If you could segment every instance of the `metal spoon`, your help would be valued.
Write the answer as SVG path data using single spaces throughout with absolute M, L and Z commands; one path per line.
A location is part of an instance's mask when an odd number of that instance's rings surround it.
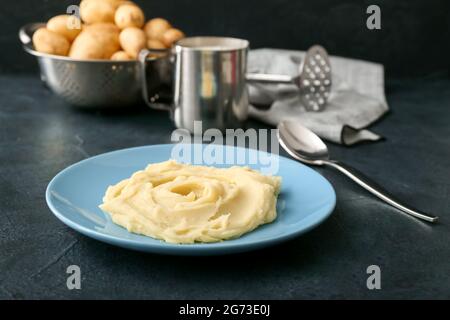
M 278 126 L 278 137 L 280 144 L 286 152 L 294 158 L 309 165 L 326 166 L 332 167 L 345 175 L 371 193 L 392 206 L 414 217 L 430 222 L 434 222 L 439 218 L 421 212 L 406 206 L 397 201 L 384 190 L 362 174 L 358 172 L 354 169 L 337 161 L 329 160 L 329 153 L 327 147 L 324 143 L 318 136 L 308 129 L 293 121 L 282 121 Z

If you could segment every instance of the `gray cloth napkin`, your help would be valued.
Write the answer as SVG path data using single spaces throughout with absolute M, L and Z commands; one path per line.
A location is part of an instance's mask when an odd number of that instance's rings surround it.
M 310 129 L 323 138 L 339 144 L 350 145 L 363 141 L 377 141 L 383 137 L 365 128 L 389 111 L 384 92 L 384 70 L 382 65 L 365 61 L 336 57 L 330 57 L 333 85 L 327 106 L 323 111 L 315 112 L 305 110 L 298 95 L 298 89 L 295 85 L 285 84 L 249 84 L 250 104 L 271 106 L 266 110 L 250 106 L 250 116 L 266 123 L 276 126 L 280 121 L 288 119 L 297 121 Z M 297 75 L 300 63 L 305 52 L 275 49 L 258 49 L 250 51 L 248 71 L 260 73 Z

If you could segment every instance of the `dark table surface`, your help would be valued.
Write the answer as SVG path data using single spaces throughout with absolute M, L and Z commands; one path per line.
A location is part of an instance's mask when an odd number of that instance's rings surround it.
M 427 78 L 416 80 L 388 81 L 388 100 L 392 111 L 372 128 L 386 137 L 385 141 L 348 148 L 330 144 L 332 154 L 365 172 L 398 196 L 413 205 L 441 217 L 439 224 L 432 226 L 409 218 L 371 196 L 335 172 L 318 169 L 331 182 L 337 193 L 337 206 L 331 217 L 314 230 L 289 242 L 265 250 L 230 256 L 208 257 L 180 257 L 146 254 L 114 247 L 83 236 L 65 226 L 51 214 L 44 200 L 45 188 L 52 177 L 67 166 L 90 156 L 121 148 L 169 142 L 173 127 L 166 114 L 142 107 L 122 112 L 82 111 L 70 108 L 41 85 L 37 75 L 1 75 L 0 80 L 0 274 L 0 298 L 219 298 L 235 299 L 252 298 L 450 298 L 450 80 L 446 78 Z M 82 289 L 69 291 L 66 286 L 66 268 L 73 264 L 79 265 L 82 273 Z M 366 286 L 368 265 L 378 265 L 381 269 L 381 290 L 368 290 Z M 255 127 L 263 124 L 251 122 Z

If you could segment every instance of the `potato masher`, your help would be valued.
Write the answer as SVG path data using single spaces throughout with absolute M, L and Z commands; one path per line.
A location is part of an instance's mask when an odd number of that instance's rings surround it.
M 325 108 L 327 100 L 330 94 L 332 81 L 331 66 L 327 52 L 321 45 L 313 45 L 306 53 L 304 58 L 299 66 L 299 74 L 295 76 L 272 74 L 252 73 L 246 74 L 247 82 L 254 83 L 295 84 L 299 89 L 301 99 L 306 110 L 311 111 L 319 111 Z

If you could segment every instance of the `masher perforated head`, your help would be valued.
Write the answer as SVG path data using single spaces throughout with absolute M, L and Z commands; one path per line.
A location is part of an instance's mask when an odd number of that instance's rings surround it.
M 331 67 L 327 51 L 322 46 L 314 45 L 307 52 L 300 66 L 300 74 L 297 79 L 302 101 L 306 109 L 310 111 L 319 111 L 325 108 L 331 89 L 332 82 Z

